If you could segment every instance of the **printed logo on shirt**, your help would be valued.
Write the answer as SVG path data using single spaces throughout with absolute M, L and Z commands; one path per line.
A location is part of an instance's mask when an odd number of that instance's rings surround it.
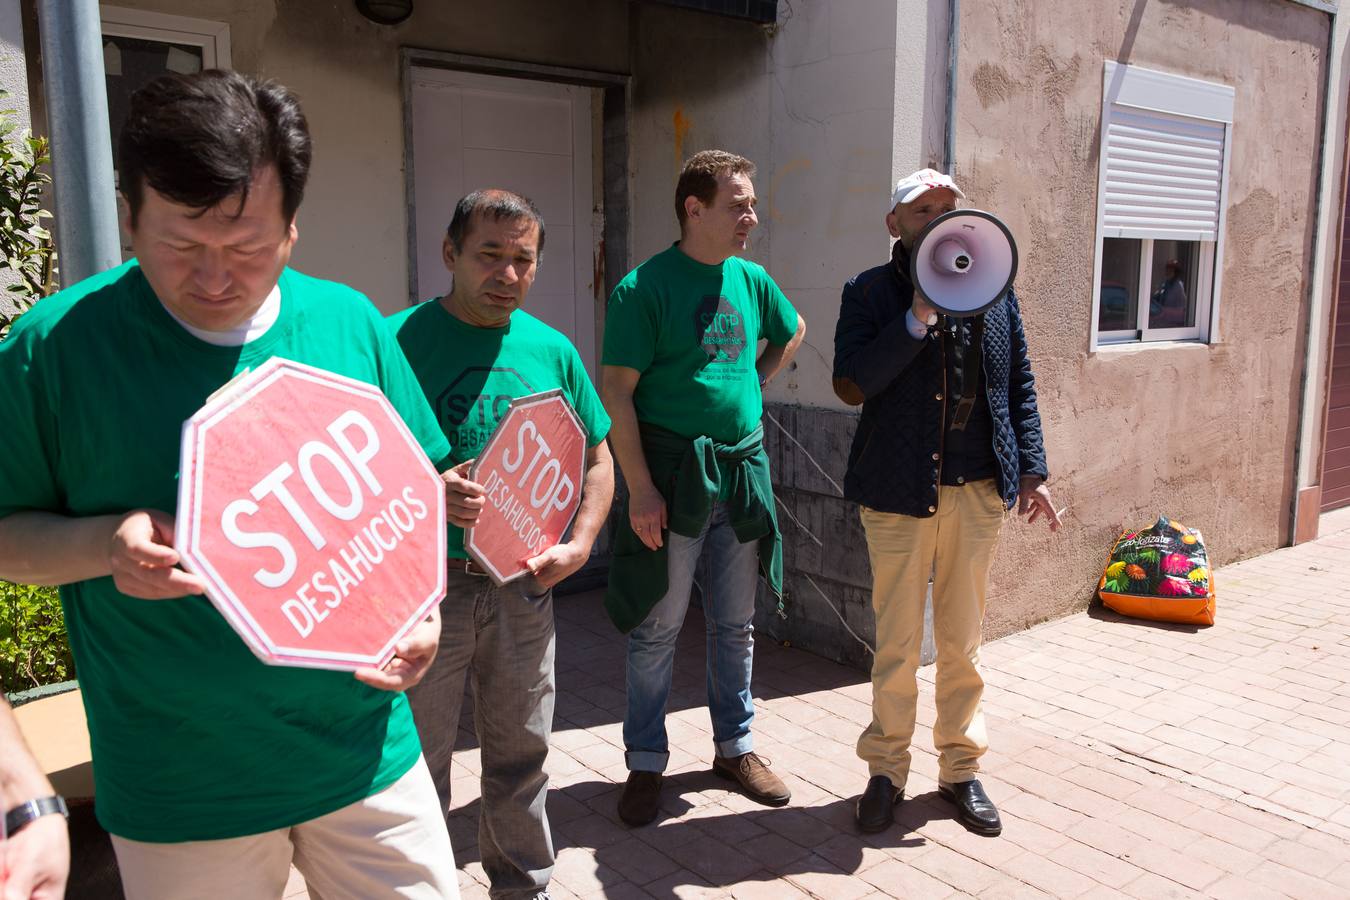
M 440 425 L 452 444 L 454 458 L 461 461 L 475 457 L 487 441 L 514 398 L 536 392 L 522 375 L 513 368 L 474 366 L 465 368 L 436 399 L 434 407 Z
M 709 364 L 735 364 L 747 344 L 744 318 L 725 296 L 708 295 L 702 298 L 697 308 L 695 326 L 700 345 L 709 358 Z

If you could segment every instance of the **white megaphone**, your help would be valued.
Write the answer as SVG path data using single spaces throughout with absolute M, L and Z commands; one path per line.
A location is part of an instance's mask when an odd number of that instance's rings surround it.
M 941 313 L 955 317 L 970 317 L 986 311 L 1005 295 L 1011 286 L 1017 270 L 1018 256 L 1015 242 L 1007 226 L 993 214 L 975 209 L 958 209 L 944 214 L 930 222 L 917 237 L 911 251 L 910 276 L 915 289 Z

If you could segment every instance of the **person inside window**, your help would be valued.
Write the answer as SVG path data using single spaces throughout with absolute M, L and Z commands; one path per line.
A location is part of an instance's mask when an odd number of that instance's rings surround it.
M 1171 259 L 1164 265 L 1164 279 L 1151 296 L 1149 325 L 1153 328 L 1168 327 L 1185 327 L 1188 323 L 1188 299 L 1184 283 L 1180 276 L 1181 268 L 1179 260 Z

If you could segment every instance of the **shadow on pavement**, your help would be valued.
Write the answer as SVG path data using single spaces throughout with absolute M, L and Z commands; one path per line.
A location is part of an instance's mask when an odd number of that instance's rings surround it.
M 863 867 L 865 849 L 919 848 L 928 843 L 918 830 L 934 821 L 955 819 L 954 808 L 934 791 L 908 798 L 896 808 L 896 824 L 879 834 L 863 835 L 854 827 L 854 799 L 838 799 L 816 807 L 792 806 L 732 811 L 719 805 L 726 783 L 707 770 L 678 772 L 665 778 L 660 815 L 654 823 L 633 829 L 618 820 L 616 807 L 620 786 L 603 781 L 580 782 L 550 791 L 549 807 L 556 852 L 578 847 L 595 858 L 595 879 L 606 886 L 627 880 L 657 898 L 675 898 L 683 887 L 724 887 L 757 882 L 769 883 L 791 875 L 853 873 Z M 454 811 L 450 827 L 458 866 L 479 862 L 477 840 L 478 799 Z

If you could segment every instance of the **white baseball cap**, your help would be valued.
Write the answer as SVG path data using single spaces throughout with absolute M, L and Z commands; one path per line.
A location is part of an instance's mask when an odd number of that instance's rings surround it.
M 896 205 L 910 203 L 929 190 L 936 188 L 948 188 L 960 199 L 965 199 L 965 196 L 950 176 L 933 169 L 922 169 L 898 181 L 891 195 L 891 202 L 887 212 L 893 211 Z

